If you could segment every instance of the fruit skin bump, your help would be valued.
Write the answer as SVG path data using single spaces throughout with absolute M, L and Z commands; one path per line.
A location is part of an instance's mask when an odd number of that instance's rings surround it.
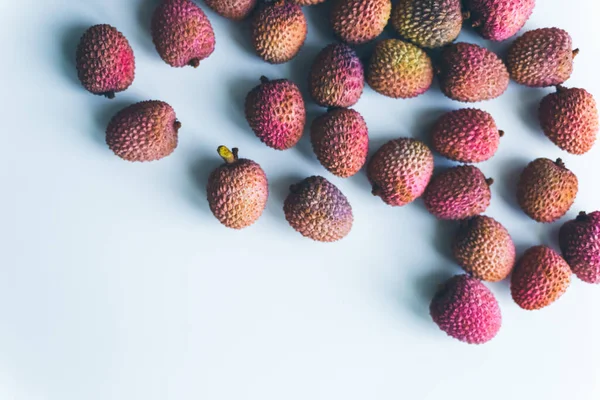
M 300 6 L 293 4 L 287 3 L 283 0 L 279 0 L 272 3 L 266 3 L 259 8 L 252 18 L 251 37 L 254 49 L 259 57 L 268 62 L 274 64 L 284 63 L 295 57 L 303 45 L 307 35 L 307 22 Z
M 235 229 L 242 229 L 255 223 L 262 214 L 266 206 L 269 194 L 267 177 L 260 165 L 251 160 L 238 158 L 238 148 L 230 150 L 224 146 L 219 146 L 217 151 L 225 163 L 213 171 L 209 177 L 207 185 L 207 200 L 213 214 L 224 226 Z
M 345 44 L 330 44 L 319 52 L 311 67 L 309 75 L 309 87 L 310 93 L 314 101 L 319 105 L 325 107 L 349 107 L 357 103 L 363 91 L 365 78 L 363 66 L 355 51 Z
M 592 148 L 596 140 L 599 124 L 597 106 L 593 96 L 584 89 L 574 88 L 565 88 L 559 85 L 556 92 L 548 95 L 542 100 L 539 110 L 539 119 L 542 129 L 547 137 L 560 148 L 572 154 L 584 154 Z
M 472 26 L 486 39 L 497 41 L 503 41 L 515 35 L 525 24 L 531 15 L 535 6 L 535 0 L 465 0 L 465 8 L 470 12 L 471 22 Z
M 574 220 L 566 222 L 561 228 L 559 232 L 559 243 L 563 256 L 573 272 L 578 278 L 587 283 L 600 284 L 600 211 L 596 211 L 588 214 L 582 211 Z
M 191 0 L 164 0 L 156 9 L 152 18 L 151 29 L 152 37 L 157 51 L 162 59 L 172 67 L 182 67 L 187 66 L 198 67 L 201 61 L 212 54 L 215 47 L 215 36 L 209 20 L 202 10 Z
M 453 255 L 458 264 L 473 277 L 486 281 L 495 282 L 505 279 L 513 269 L 515 262 L 515 245 L 510 235 L 504 226 L 491 217 L 481 215 L 462 221 L 452 244 Z
M 86 90 L 94 94 L 102 95 L 110 99 L 114 98 L 116 93 L 126 90 L 133 82 L 135 75 L 135 59 L 133 51 L 125 36 L 115 28 L 107 24 L 91 26 L 81 38 L 76 51 L 76 66 L 79 80 Z
M 466 275 L 457 275 L 442 284 L 432 300 L 430 306 L 430 315 L 439 328 L 451 337 L 470 344 L 483 344 L 494 338 L 501 327 L 502 321 L 501 310 L 493 293 L 481 282 L 477 279 Z
M 429 212 L 438 218 L 444 220 L 460 220 L 475 216 L 484 212 L 490 204 L 491 196 L 490 186 L 494 181 L 491 179 L 486 179 L 484 175 L 476 166 L 464 165 L 448 169 L 433 177 L 423 195 L 424 204 Z
M 566 31 L 558 28 L 545 28 L 528 31 L 514 41 L 509 50 L 506 61 L 508 70 L 512 79 L 520 84 L 532 87 L 542 87 L 555 86 L 563 83 L 570 77 L 573 70 L 573 58 L 578 54 L 579 50 L 573 50 L 572 39 Z
M 392 6 L 391 0 L 333 0 L 330 17 L 330 21 L 334 32 L 341 40 L 347 43 L 356 45 L 366 43 L 375 39 L 382 33 L 390 17 Z
M 178 134 L 181 124 L 176 118 L 175 110 L 168 104 L 161 101 L 145 101 L 128 106 L 117 113 L 109 122 L 106 132 L 106 141 L 110 149 L 118 156 L 125 160 L 135 162 L 154 161 L 167 156 L 173 152 L 177 145 L 178 139 Z
M 394 5 L 391 16 L 391 24 L 398 33 L 402 37 L 421 47 L 428 48 L 435 48 L 444 46 L 454 41 L 458 36 L 461 30 L 463 22 L 463 15 L 462 11 L 461 0 L 400 0 Z
M 549 223 L 557 220 L 566 214 L 574 202 L 578 191 L 578 179 L 571 171 L 567 169 L 560 158 L 555 161 L 545 158 L 539 158 L 528 164 L 521 174 L 517 189 L 517 200 L 522 210 L 530 217 L 539 222 Z
M 535 310 L 543 308 L 551 304 L 564 294 L 571 282 L 571 271 L 566 261 L 556 252 L 550 248 L 545 246 L 534 246 L 526 251 L 517 263 L 512 273 L 510 287 L 513 300 L 522 308 L 528 310 Z
M 256 87 L 247 95 L 245 103 L 245 112 L 246 118 L 251 128 L 258 138 L 268 146 L 278 150 L 284 150 L 295 146 L 303 134 L 306 118 L 305 105 L 299 88 L 292 82 L 286 79 L 275 80 L 271 81 L 263 76 L 261 80 L 261 84 Z
M 290 0 L 291 3 L 296 4 L 300 6 L 306 6 L 319 4 L 324 2 L 326 0 Z
M 434 74 L 431 59 L 423 50 L 412 44 L 396 39 L 387 39 L 377 43 L 374 49 L 368 65 L 367 76 L 367 82 L 372 89 L 383 95 L 394 98 L 410 98 L 415 97 L 427 91 L 431 86 Z
M 362 116 L 354 109 L 333 109 L 315 119 L 311 126 L 311 141 L 313 149 L 320 163 L 329 171 L 338 177 L 348 177 L 357 173 L 366 162 L 369 138 L 367 125 Z
M 420 141 L 409 138 L 399 138 L 386 143 L 376 152 L 368 163 L 367 172 L 368 178 L 372 186 L 372 194 L 379 197 L 387 204 L 391 206 L 403 206 L 415 200 L 423 194 L 431 178 L 434 167 L 434 158 L 430 149 Z
M 252 12 L 257 4 L 257 0 L 205 0 L 205 4 L 218 14 L 226 18 L 236 21 L 240 21 L 247 18 Z
M 504 133 L 498 129 L 492 116 L 488 113 L 478 109 L 468 108 L 448 112 L 438 119 L 432 131 L 432 149 L 448 159 L 465 163 L 476 163 L 488 160 L 496 153 L 500 140 Z
M 290 186 L 290 192 L 284 203 L 284 211 L 286 219 L 293 228 L 304 236 L 320 242 L 332 242 L 342 239 L 350 232 L 353 222 L 352 208 L 344 194 L 334 185 L 326 179 L 320 176 L 312 176 Z
M 509 74 L 502 60 L 494 53 L 482 47 L 468 43 L 457 43 L 444 48 L 439 66 L 439 76 L 441 89 L 446 96 L 454 100 L 465 102 L 477 102 L 497 98 L 505 92 L 509 83 Z

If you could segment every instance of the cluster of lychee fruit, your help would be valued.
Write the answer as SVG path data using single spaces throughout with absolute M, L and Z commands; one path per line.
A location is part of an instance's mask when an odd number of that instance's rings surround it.
M 505 61 L 486 48 L 468 43 L 454 43 L 467 19 L 480 36 L 493 41 L 503 41 L 517 34 L 532 13 L 536 0 L 399 0 L 393 7 L 391 0 L 331 0 L 330 26 L 340 41 L 322 48 L 306 75 L 311 99 L 328 110 L 311 122 L 310 138 L 316 157 L 327 171 L 346 179 L 366 167 L 373 194 L 390 206 L 403 206 L 421 197 L 427 210 L 439 219 L 461 221 L 452 246 L 455 261 L 467 272 L 444 282 L 430 304 L 431 317 L 447 335 L 469 343 L 484 343 L 495 336 L 501 325 L 501 312 L 495 297 L 482 281 L 496 282 L 510 277 L 512 298 L 522 308 L 532 310 L 547 306 L 559 298 L 569 286 L 572 272 L 585 282 L 600 283 L 600 212 L 584 213 L 563 225 L 559 239 L 562 255 L 545 245 L 531 248 L 517 261 L 514 243 L 504 225 L 483 214 L 491 202 L 490 180 L 473 164 L 486 161 L 497 152 L 502 135 L 490 113 L 469 107 L 444 114 L 432 128 L 430 146 L 409 137 L 387 141 L 368 161 L 369 139 L 367 123 L 353 107 L 362 95 L 365 81 L 374 91 L 391 98 L 412 98 L 427 91 L 437 75 L 442 93 L 459 102 L 476 102 L 495 98 L 504 93 L 510 80 L 531 87 L 556 86 L 556 92 L 544 97 L 539 108 L 539 121 L 544 134 L 565 152 L 582 155 L 592 149 L 598 130 L 598 113 L 593 96 L 585 90 L 560 86 L 570 77 L 577 52 L 568 33 L 555 27 L 528 31 L 512 43 Z M 307 36 L 307 23 L 301 7 L 319 3 L 326 0 L 230 0 L 204 0 L 217 14 L 235 21 L 251 18 L 251 41 L 257 55 L 269 63 L 284 63 L 296 57 Z M 207 199 L 214 216 L 225 226 L 239 230 L 253 224 L 264 212 L 269 194 L 267 176 L 257 162 L 239 157 L 237 148 L 218 147 L 218 153 L 225 162 L 211 173 L 207 183 Z M 125 108 L 113 117 L 106 130 L 106 143 L 117 156 L 129 161 L 154 161 L 173 153 L 181 126 L 171 105 L 160 101 L 144 101 Z M 306 108 L 299 86 L 290 80 L 261 78 L 245 98 L 245 114 L 250 128 L 263 143 L 276 150 L 294 148 L 306 128 Z M 346 196 L 325 177 L 311 176 L 291 186 L 283 207 L 287 222 L 301 234 L 316 241 L 330 242 L 342 239 L 352 230 L 353 210 Z M 197 66 L 215 50 L 215 35 L 206 14 L 191 0 L 163 0 L 154 12 L 150 29 L 159 56 L 172 67 Z M 135 72 L 135 56 L 126 38 L 114 26 L 98 25 L 90 27 L 81 38 L 76 57 L 79 80 L 88 91 L 111 98 L 131 85 Z M 553 222 L 567 214 L 578 192 L 578 179 L 561 161 L 539 158 L 525 168 L 515 189 L 518 202 L 525 214 L 538 222 Z M 402 39 L 379 40 L 365 63 L 351 46 L 376 40 L 389 22 Z M 434 152 L 461 164 L 434 176 Z M 431 49 L 440 48 L 437 60 L 432 61 Z

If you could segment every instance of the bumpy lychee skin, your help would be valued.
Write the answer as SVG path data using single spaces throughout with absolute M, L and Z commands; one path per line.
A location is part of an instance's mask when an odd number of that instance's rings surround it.
M 372 186 L 372 194 L 379 197 L 387 204 L 391 206 L 403 206 L 413 201 L 422 195 L 430 180 L 434 169 L 434 159 L 431 150 L 422 142 L 408 138 L 399 138 L 386 143 L 377 151 L 368 163 L 367 172 L 369 180 Z
M 290 187 L 290 193 L 284 203 L 284 211 L 286 219 L 293 228 L 304 236 L 320 242 L 332 242 L 342 239 L 350 232 L 353 222 L 352 208 L 344 194 L 334 185 L 323 177 L 317 176 L 312 176 Z
M 247 121 L 257 137 L 269 147 L 279 150 L 284 150 L 295 146 L 303 134 L 306 117 L 305 105 L 299 88 L 291 81 L 285 79 L 269 81 L 266 77 L 261 77 L 261 84 L 256 87 L 247 95 L 245 103 L 245 112 Z
M 333 174 L 340 177 L 348 177 L 357 173 L 366 162 L 368 151 L 368 128 L 363 118 L 357 111 L 350 109 L 332 109 L 327 113 L 315 119 L 311 127 L 311 141 L 314 152 L 322 165 Z
M 387 24 L 390 17 L 392 5 L 391 0 L 333 0 L 330 18 L 331 23 L 334 33 L 343 41 L 350 44 L 362 44 L 373 40 L 381 34 Z
M 133 82 L 135 74 L 135 60 L 133 51 L 124 35 L 115 28 L 109 25 L 96 25 L 91 27 L 83 34 L 76 51 L 76 65 L 79 79 L 85 89 L 94 94 L 106 96 L 111 99 L 115 97 L 115 93 L 126 90 Z
M 319 4 L 324 2 L 326 0 L 290 0 L 291 3 L 296 4 L 302 6 L 306 6 Z
M 558 253 L 546 246 L 536 246 L 527 250 L 517 263 L 511 275 L 511 293 L 514 301 L 522 308 L 528 310 L 535 310 L 543 308 L 551 304 L 564 294 L 571 282 L 571 271 L 568 264 Z
M 205 3 L 214 11 L 218 14 L 226 18 L 236 21 L 242 20 L 248 17 L 254 9 L 257 3 L 257 0 L 205 0 Z
M 544 28 L 526 32 L 511 45 L 506 61 L 508 70 L 512 79 L 520 84 L 532 87 L 545 87 L 559 85 L 569 79 L 573 70 L 573 59 L 579 50 L 573 50 L 572 39 L 566 31 L 558 28 Z
M 517 200 L 522 210 L 530 217 L 539 222 L 549 223 L 557 220 L 566 214 L 574 202 L 578 191 L 578 179 L 571 171 L 567 169 L 561 159 L 554 161 L 544 158 L 538 158 L 530 163 L 523 171 L 518 182 L 517 193 Z
M 198 67 L 201 61 L 208 57 L 213 53 L 215 46 L 215 38 L 213 29 L 205 13 L 191 0 L 164 0 L 156 9 L 152 18 L 151 31 L 154 44 L 161 58 L 172 67 L 182 67 L 187 66 Z
M 531 15 L 535 6 L 535 0 L 465 0 L 465 6 L 470 13 L 472 25 L 484 38 L 495 41 L 503 41 L 515 35 L 525 24 Z
M 477 109 L 461 109 L 446 113 L 437 120 L 432 132 L 432 149 L 448 159 L 465 163 L 476 163 L 488 160 L 496 153 L 500 140 L 504 133 L 498 129 L 492 116 L 487 112 Z
M 285 2 L 285 0 L 277 0 L 276 2 L 270 3 L 266 3 L 257 10 L 252 19 L 251 37 L 254 49 L 259 57 L 268 62 L 274 64 L 284 63 L 295 57 L 298 53 L 303 45 L 307 35 L 307 22 L 300 6 Z
M 430 315 L 439 328 L 451 337 L 470 344 L 483 344 L 494 338 L 500 329 L 502 322 L 500 307 L 493 293 L 480 281 L 467 275 L 458 275 L 451 278 L 443 284 L 433 298 L 430 305 Z
M 118 156 L 128 161 L 135 161 L 140 162 L 157 160 L 167 156 L 173 152 L 177 145 L 178 139 L 178 131 L 181 126 L 172 107 L 163 101 L 144 101 L 127 107 L 117 113 L 109 122 L 106 132 L 106 141 L 110 149 Z
M 434 74 L 431 59 L 423 50 L 412 44 L 395 39 L 389 39 L 378 42 L 375 47 L 368 66 L 367 81 L 372 88 L 379 93 L 392 98 L 410 98 L 415 97 L 427 91 L 431 86 Z
M 581 212 L 576 219 L 566 222 L 561 228 L 559 232 L 559 242 L 562 254 L 573 272 L 577 277 L 585 282 L 596 284 L 600 284 L 600 212 L 596 211 L 589 214 Z
M 489 186 L 493 183 L 493 179 L 486 179 L 482 172 L 478 168 L 473 166 L 466 165 L 451 168 L 433 177 L 423 195 L 424 204 L 430 213 L 440 219 L 447 220 L 460 220 L 472 217 L 482 213 L 486 210 L 490 203 L 491 197 L 491 192 Z
M 207 199 L 213 215 L 225 226 L 235 229 L 242 229 L 255 223 L 262 214 L 266 206 L 269 194 L 267 177 L 260 165 L 251 160 L 238 158 L 238 148 L 230 150 L 224 146 L 220 146 L 217 151 L 226 163 L 212 171 L 207 184 Z
M 480 215 L 463 221 L 452 243 L 452 249 L 455 260 L 469 274 L 478 279 L 493 282 L 500 281 L 508 277 L 515 263 L 515 248 L 512 238 L 504 226 L 491 217 Z
M 440 87 L 444 94 L 451 99 L 463 102 L 477 102 L 497 98 L 505 92 L 509 83 L 509 74 L 502 60 L 493 52 L 477 45 L 468 43 L 457 43 L 447 47 L 443 50 L 439 70 Z
M 599 127 L 598 112 L 597 106 L 593 96 L 584 89 L 572 88 L 565 88 L 558 85 L 556 93 L 549 94 L 542 100 L 539 110 L 539 118 L 542 129 L 548 138 L 560 148 L 572 154 L 583 154 L 589 151 L 595 143 Z
M 437 48 L 448 44 L 454 41 L 458 36 L 462 28 L 463 18 L 462 8 L 460 0 L 400 0 L 393 7 L 391 18 L 391 23 L 395 30 L 404 38 L 421 47 L 428 48 Z
M 363 91 L 365 78 L 362 64 L 355 51 L 345 44 L 330 44 L 321 51 L 317 56 L 311 68 L 309 76 L 309 89 L 312 97 L 317 104 L 326 107 L 349 107 L 355 104 L 359 99 Z

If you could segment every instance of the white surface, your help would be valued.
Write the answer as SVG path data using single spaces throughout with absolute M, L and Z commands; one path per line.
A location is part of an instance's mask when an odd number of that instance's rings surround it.
M 403 208 L 390 208 L 371 195 L 364 172 L 346 181 L 331 176 L 314 159 L 306 135 L 296 149 L 280 153 L 263 146 L 248 129 L 242 113 L 244 97 L 262 75 L 291 78 L 304 87 L 307 69 L 318 50 L 333 40 L 325 21 L 324 6 L 305 9 L 310 23 L 308 39 L 298 58 L 283 66 L 270 66 L 254 56 L 247 40 L 247 28 L 222 19 L 203 6 L 213 23 L 217 39 L 216 52 L 196 70 L 168 68 L 155 52 L 147 29 L 154 0 L 19 0 L 0 3 L 2 137 L 0 291 L 0 398 L 4 400 L 122 400 L 143 399 L 263 400 L 532 399 L 598 399 L 600 395 L 600 288 L 575 280 L 566 295 L 551 307 L 539 312 L 524 312 L 511 301 L 507 283 L 490 285 L 502 306 L 503 326 L 498 336 L 485 346 L 469 346 L 449 338 L 430 321 L 427 304 L 438 282 L 460 271 L 448 257 L 448 239 L 454 228 L 429 216 L 420 201 Z M 567 155 L 549 142 L 539 130 L 535 117 L 536 104 L 549 90 L 529 89 L 513 84 L 502 98 L 475 105 L 491 112 L 506 133 L 497 156 L 479 167 L 496 181 L 488 213 L 507 225 L 521 252 L 535 243 L 556 246 L 556 233 L 561 223 L 581 210 L 599 209 L 600 144 L 584 157 Z M 217 145 L 239 146 L 241 155 L 259 161 L 267 173 L 272 191 L 267 210 L 256 225 L 239 233 L 220 226 L 209 212 L 204 193 L 205 178 L 218 163 Z M 179 147 L 171 157 L 149 164 L 129 164 L 112 155 L 104 143 L 104 129 L 110 117 L 125 105 L 150 98 L 170 102 L 183 124 Z M 281 205 L 290 183 L 312 174 L 322 174 L 339 186 L 354 205 L 355 225 L 349 237 L 335 244 L 318 244 L 302 237 L 285 222 Z M 94 23 L 111 23 L 127 35 L 138 61 L 134 86 L 111 101 L 86 93 L 77 82 L 73 62 L 76 43 L 83 30 Z M 579 178 L 580 190 L 575 206 L 561 222 L 550 225 L 535 224 L 514 206 L 515 177 L 527 162 L 539 156 L 562 157 Z M 560 26 L 570 31 L 580 52 L 569 86 L 584 87 L 600 98 L 598 3 L 590 0 L 543 0 L 525 28 Z M 444 111 L 465 106 L 444 98 L 436 87 L 416 100 L 389 100 L 367 88 L 356 108 L 366 118 L 371 134 L 371 153 L 387 140 L 401 135 L 425 138 L 432 121 Z M 462 32 L 460 40 L 482 42 L 470 32 Z M 322 110 L 310 105 L 309 121 Z M 503 52 L 507 42 L 491 47 Z

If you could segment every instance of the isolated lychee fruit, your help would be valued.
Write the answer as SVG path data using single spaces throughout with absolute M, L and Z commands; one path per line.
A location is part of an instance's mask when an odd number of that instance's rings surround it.
M 600 284 L 600 212 L 596 211 L 588 214 L 582 212 L 573 220 L 566 222 L 561 228 L 559 232 L 559 240 L 560 246 L 563 256 L 569 265 L 571 269 L 579 279 L 589 283 Z

